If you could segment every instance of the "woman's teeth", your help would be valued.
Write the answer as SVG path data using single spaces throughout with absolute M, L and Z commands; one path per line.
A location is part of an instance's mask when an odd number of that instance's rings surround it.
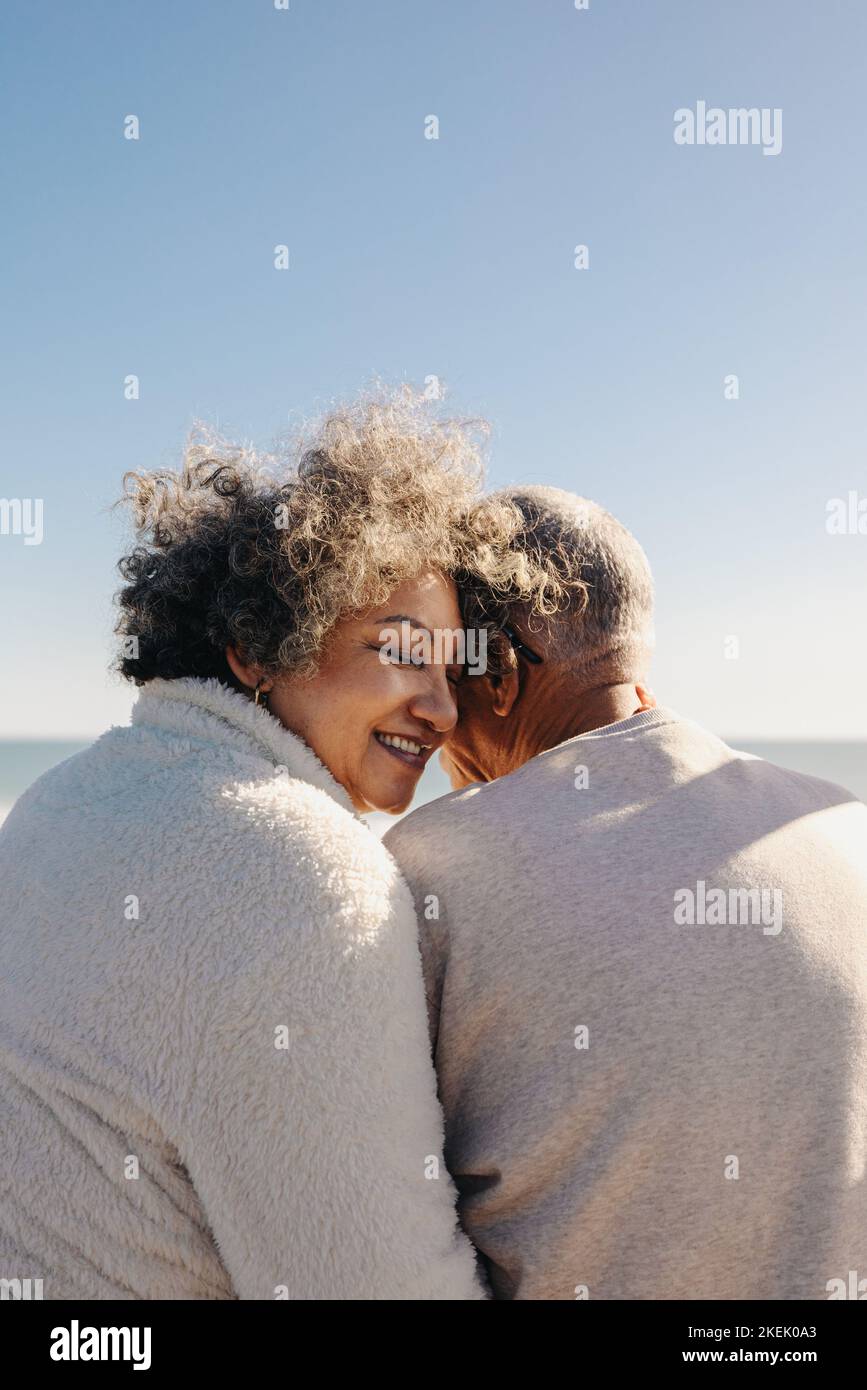
M 412 740 L 387 734 L 382 734 L 377 731 L 376 736 L 379 741 L 387 746 L 391 746 L 405 752 L 420 756 L 422 752 L 427 750 L 428 745 L 422 745 Z

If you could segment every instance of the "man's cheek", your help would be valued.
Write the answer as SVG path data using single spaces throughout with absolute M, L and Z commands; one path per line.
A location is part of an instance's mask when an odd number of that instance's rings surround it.
M 467 780 L 449 756 L 446 745 L 441 750 L 439 756 L 439 762 L 442 769 L 449 779 L 452 789 L 456 790 L 460 789 L 467 784 Z
M 454 765 L 447 751 L 447 746 L 443 746 L 440 751 L 438 757 L 440 767 L 447 776 L 451 777 L 454 769 Z
M 472 717 L 478 706 L 478 687 L 479 677 L 466 674 L 457 686 L 457 702 L 459 721 Z

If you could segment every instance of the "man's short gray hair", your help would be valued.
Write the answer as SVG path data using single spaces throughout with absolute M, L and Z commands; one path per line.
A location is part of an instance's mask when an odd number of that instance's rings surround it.
M 610 682 L 636 680 L 644 675 L 653 645 L 653 582 L 646 555 L 634 536 L 612 515 L 593 501 L 555 487 L 523 486 L 503 489 L 498 495 L 511 500 L 524 516 L 524 527 L 514 543 L 551 566 L 575 598 L 548 620 L 530 619 L 528 629 L 543 634 L 537 644 L 548 660 L 563 660 L 582 681 Z

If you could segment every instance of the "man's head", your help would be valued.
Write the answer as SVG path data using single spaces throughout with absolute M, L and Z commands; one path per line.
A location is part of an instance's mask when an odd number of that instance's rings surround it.
M 505 775 L 541 752 L 584 730 L 615 721 L 655 702 L 644 684 L 653 642 L 653 584 L 646 556 L 632 534 L 607 511 L 587 499 L 552 487 L 530 486 L 511 488 L 499 494 L 517 505 L 525 522 L 512 544 L 549 566 L 567 595 L 556 615 L 532 619 L 521 605 L 512 606 L 505 619 L 511 645 L 504 675 L 466 675 L 459 688 L 460 719 L 443 752 L 442 762 L 456 787 Z

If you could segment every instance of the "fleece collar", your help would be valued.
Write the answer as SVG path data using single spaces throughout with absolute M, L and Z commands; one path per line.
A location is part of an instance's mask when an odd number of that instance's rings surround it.
M 352 814 L 360 819 L 347 793 L 304 741 L 261 706 L 214 678 L 203 679 L 189 677 L 172 680 L 155 679 L 145 684 L 132 712 L 132 725 L 154 726 L 191 737 L 209 738 L 216 742 L 231 744 L 247 753 L 264 757 L 278 766 L 286 767 L 290 776 L 311 784 L 324 791 Z

